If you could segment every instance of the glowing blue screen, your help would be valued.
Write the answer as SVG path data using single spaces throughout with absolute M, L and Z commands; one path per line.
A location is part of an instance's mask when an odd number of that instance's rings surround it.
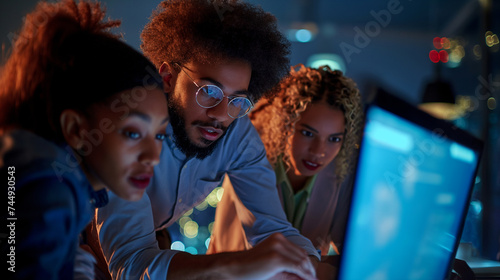
M 343 280 L 378 279 L 396 280 L 405 279 L 445 279 L 448 273 L 449 260 L 454 257 L 454 249 L 461 230 L 462 215 L 468 204 L 468 196 L 478 160 L 478 153 L 443 136 L 443 131 L 438 128 L 430 131 L 373 105 L 367 112 L 367 119 L 352 198 L 350 217 L 348 222 L 339 278 Z

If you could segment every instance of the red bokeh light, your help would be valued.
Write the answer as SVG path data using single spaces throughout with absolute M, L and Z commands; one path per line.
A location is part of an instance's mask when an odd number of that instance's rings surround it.
M 449 56 L 447 51 L 443 50 L 442 49 L 439 53 L 439 60 L 444 63 L 447 63 L 449 59 Z
M 429 57 L 432 62 L 434 63 L 438 63 L 440 60 L 440 56 L 438 52 L 438 51 L 435 50 L 431 50 L 429 53 Z
M 442 38 L 438 37 L 435 37 L 433 40 L 433 44 L 436 49 L 441 49 L 443 47 L 442 42 Z

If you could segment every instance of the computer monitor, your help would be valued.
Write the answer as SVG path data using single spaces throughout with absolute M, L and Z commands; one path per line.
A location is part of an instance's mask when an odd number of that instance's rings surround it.
M 482 150 L 482 142 L 470 134 L 449 122 L 435 118 L 400 99 L 387 93 L 379 93 L 366 108 L 364 133 L 356 169 L 348 219 L 341 256 L 338 279 L 342 280 L 383 279 L 391 280 L 410 279 L 446 279 L 449 275 L 460 238 Z

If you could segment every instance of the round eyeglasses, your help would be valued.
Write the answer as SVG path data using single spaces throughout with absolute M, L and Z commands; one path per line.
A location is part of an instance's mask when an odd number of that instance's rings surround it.
M 224 98 L 228 98 L 228 107 L 227 112 L 230 117 L 235 118 L 240 118 L 248 114 L 254 106 L 251 100 L 246 97 L 240 96 L 225 96 L 222 90 L 218 86 L 214 85 L 207 85 L 199 86 L 183 68 L 178 64 L 176 65 L 190 78 L 193 83 L 198 89 L 196 93 L 196 100 L 199 106 L 203 108 L 211 108 L 216 106 L 221 103 Z

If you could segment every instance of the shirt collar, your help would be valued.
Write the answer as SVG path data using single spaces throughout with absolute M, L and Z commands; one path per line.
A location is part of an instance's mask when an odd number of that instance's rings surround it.
M 289 191 L 293 194 L 293 189 L 286 173 L 285 165 L 281 157 L 282 156 L 280 156 L 277 161 L 275 168 L 276 178 L 278 185 L 286 185 Z M 312 176 L 306 181 L 304 188 L 301 189 L 298 193 L 305 191 L 309 197 L 311 193 L 316 179 L 317 178 L 317 174 Z

